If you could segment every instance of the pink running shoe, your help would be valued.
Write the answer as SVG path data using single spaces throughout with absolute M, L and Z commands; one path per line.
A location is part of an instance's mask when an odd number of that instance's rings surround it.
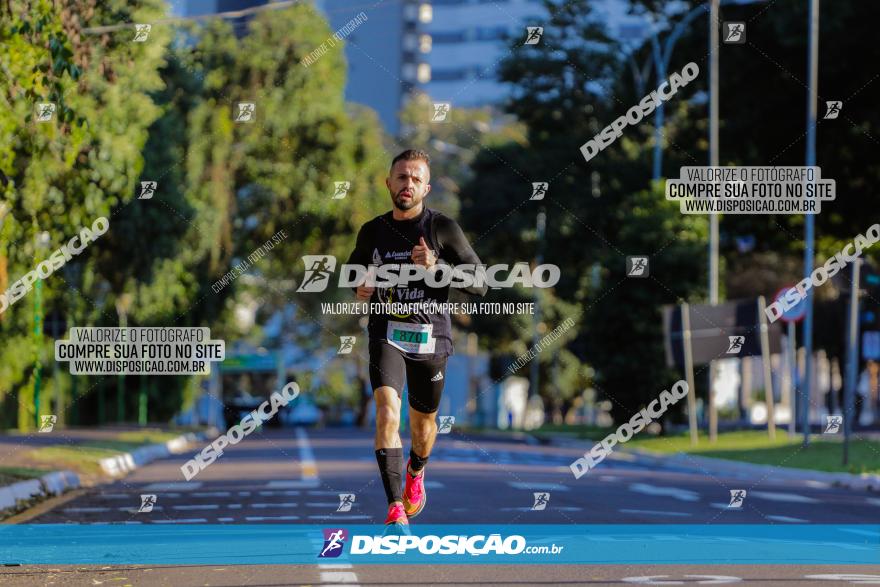
M 390 503 L 387 517 L 384 525 L 390 525 L 394 524 L 403 525 L 408 525 L 408 519 L 403 505 L 397 502 L 395 502 L 391 504 Z
M 408 459 L 405 477 L 405 488 L 403 498 L 404 509 L 408 517 L 415 517 L 424 509 L 426 502 L 426 492 L 424 484 L 424 477 L 425 473 L 424 469 L 416 476 L 409 474 L 410 462 Z

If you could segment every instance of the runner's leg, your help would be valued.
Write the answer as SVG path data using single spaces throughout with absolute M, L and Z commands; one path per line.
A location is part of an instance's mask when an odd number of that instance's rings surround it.
M 409 384 L 409 412 L 411 424 L 412 448 L 410 454 L 410 462 L 411 472 L 417 474 L 425 465 L 431 453 L 437 434 L 436 416 L 445 382 L 446 358 L 434 361 L 407 361 L 407 376 Z
M 376 458 L 386 495 L 389 504 L 396 502 L 402 503 L 402 493 L 401 486 L 403 463 L 403 451 L 399 432 L 401 401 L 401 393 L 405 368 L 403 356 L 388 345 L 379 343 L 370 345 L 370 375 L 376 408 L 376 432 L 374 442 Z

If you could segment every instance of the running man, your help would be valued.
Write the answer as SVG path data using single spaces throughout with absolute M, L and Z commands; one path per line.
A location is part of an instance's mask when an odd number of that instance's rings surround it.
M 453 352 L 449 314 L 370 314 L 368 325 L 370 376 L 376 407 L 376 431 L 374 448 L 389 507 L 385 524 L 408 525 L 408 518 L 418 515 L 426 505 L 424 471 L 437 434 L 436 416 L 443 388 L 447 359 Z M 482 264 L 456 222 L 441 213 L 426 207 L 423 201 L 430 192 L 429 156 L 421 150 L 406 150 L 393 159 L 386 185 L 393 205 L 392 210 L 366 223 L 361 229 L 348 263 L 361 265 L 406 264 L 420 265 L 430 271 L 439 264 Z M 421 280 L 409 282 L 406 287 L 371 287 L 365 283 L 356 288 L 357 299 L 374 303 L 444 303 L 448 300 L 449 287 L 431 287 Z M 401 493 L 401 476 L 403 465 L 403 450 L 399 432 L 402 391 L 408 383 L 409 412 L 411 427 L 411 448 L 406 466 L 405 487 Z M 487 286 L 460 288 L 473 295 L 485 296 Z

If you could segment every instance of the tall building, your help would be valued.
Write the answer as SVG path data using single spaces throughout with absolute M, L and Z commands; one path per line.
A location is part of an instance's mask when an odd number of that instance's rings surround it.
M 429 38 L 430 51 L 425 55 L 429 79 L 420 87 L 435 101 L 451 102 L 454 106 L 472 107 L 498 103 L 508 94 L 506 88 L 498 82 L 496 73 L 499 63 L 509 53 L 504 39 L 508 37 L 524 38 L 525 22 L 539 27 L 545 19 L 540 16 L 545 12 L 540 0 L 433 0 L 433 20 L 424 26 L 424 32 Z
M 420 22 L 430 18 L 430 5 L 410 0 L 378 0 L 363 3 L 352 0 L 315 0 L 315 5 L 328 19 L 331 31 L 336 31 L 363 12 L 368 18 L 344 39 L 347 67 L 345 96 L 347 100 L 363 104 L 375 110 L 387 131 L 395 134 L 399 128 L 398 113 L 403 103 L 403 96 L 412 90 L 418 78 L 424 39 L 418 33 Z M 171 5 L 175 15 L 188 17 L 234 12 L 267 4 L 266 0 L 172 0 Z M 250 16 L 229 19 L 237 32 L 242 33 Z
M 507 37 L 525 41 L 527 26 L 544 26 L 547 21 L 546 11 L 541 0 L 425 0 L 432 3 L 433 19 L 421 29 L 431 38 L 426 41 L 430 48 L 425 57 L 430 79 L 420 86 L 433 100 L 452 102 L 453 106 L 473 107 L 500 103 L 508 96 L 510 88 L 496 80 L 499 62 L 508 54 L 508 45 L 503 41 Z M 644 36 L 647 31 L 643 18 L 627 14 L 629 0 L 591 0 L 593 15 L 601 22 L 605 23 L 609 36 L 619 38 L 623 34 L 628 37 Z
M 541 0 L 373 0 L 361 3 L 354 0 L 314 0 L 316 8 L 327 17 L 332 31 L 336 31 L 363 12 L 368 18 L 344 39 L 347 68 L 346 100 L 365 105 L 375 110 L 387 131 L 396 134 L 399 129 L 398 115 L 408 96 L 417 91 L 425 93 L 437 102 L 451 102 L 454 107 L 475 107 L 502 103 L 511 90 L 497 80 L 497 67 L 508 52 L 504 37 L 525 39 L 525 26 L 544 26 L 546 14 Z M 643 37 L 647 29 L 642 18 L 627 15 L 628 0 L 591 0 L 594 14 L 606 23 L 611 37 Z M 171 0 L 174 13 L 183 16 L 197 16 L 237 11 L 266 4 L 266 0 Z M 248 20 L 244 18 L 231 19 L 237 31 L 242 31 Z
M 371 2 L 361 3 L 350 0 L 316 0 L 316 7 L 326 15 L 333 31 L 338 30 L 362 12 L 368 17 L 354 32 L 345 38 L 345 54 L 348 67 L 345 94 L 347 100 L 368 106 L 376 111 L 386 130 L 395 134 L 399 128 L 398 113 L 403 104 L 405 95 L 412 91 L 417 80 L 420 49 L 418 32 L 422 20 L 430 17 L 430 6 L 411 0 L 375 0 Z

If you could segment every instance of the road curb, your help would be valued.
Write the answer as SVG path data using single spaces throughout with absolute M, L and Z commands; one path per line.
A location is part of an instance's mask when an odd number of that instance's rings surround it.
M 17 507 L 19 501 L 26 501 L 38 497 L 47 497 L 60 494 L 70 489 L 74 489 L 80 487 L 80 480 L 77 474 L 68 470 L 64 470 L 49 473 L 39 478 L 22 481 L 0 488 L 0 514 Z
M 738 473 L 756 476 L 757 479 L 770 478 L 803 481 L 816 481 L 828 483 L 834 486 L 859 490 L 880 491 L 880 476 L 869 474 L 834 473 L 830 472 L 748 463 L 682 453 L 664 456 L 639 449 L 623 449 L 628 452 L 659 465 L 688 466 L 698 468 L 707 472 L 721 474 Z
M 186 451 L 190 443 L 203 441 L 212 435 L 216 434 L 217 430 L 213 428 L 204 432 L 183 434 L 166 442 L 147 445 L 129 452 L 99 460 L 99 466 L 106 475 L 115 478 L 121 477 L 142 466 L 155 460 Z M 26 501 L 38 497 L 48 497 L 60 495 L 66 491 L 79 488 L 81 481 L 78 474 L 69 470 L 62 470 L 48 473 L 39 478 L 21 481 L 5 487 L 0 487 L 0 514 L 4 514 L 13 509 L 17 508 L 20 501 Z
M 129 452 L 106 458 L 99 461 L 99 465 L 104 473 L 111 477 L 121 477 L 142 466 L 161 458 L 185 452 L 190 443 L 203 441 L 211 434 L 215 433 L 214 429 L 198 433 L 188 433 L 177 437 L 163 443 L 158 443 L 144 446 Z

